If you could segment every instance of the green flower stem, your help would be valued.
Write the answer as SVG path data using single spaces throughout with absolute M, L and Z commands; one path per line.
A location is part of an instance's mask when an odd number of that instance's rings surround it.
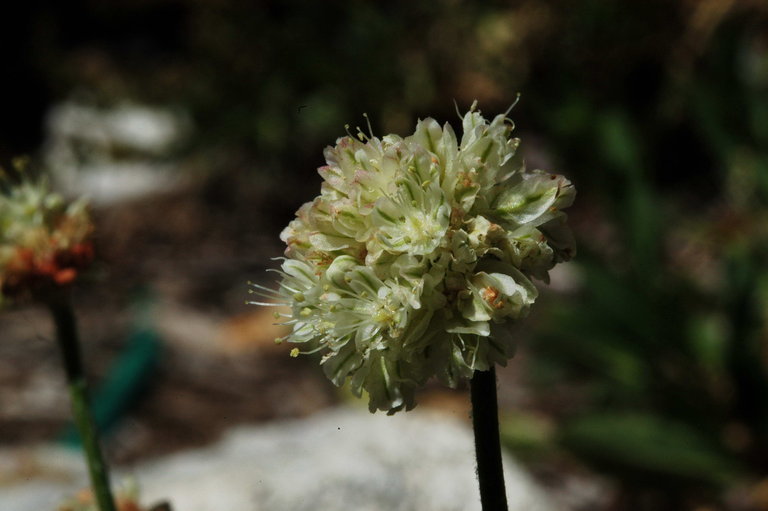
M 479 484 L 482 507 L 482 511 L 508 511 L 501 455 L 499 429 L 495 366 L 487 371 L 475 371 L 470 383 L 471 391 L 472 413 Z
M 59 297 L 60 299 L 47 303 L 52 314 L 56 330 L 56 335 L 61 351 L 70 394 L 73 417 L 80 435 L 95 499 L 98 505 L 99 511 L 115 511 L 115 506 L 110 487 L 108 471 L 103 459 L 98 441 L 97 432 L 90 412 L 87 386 L 82 364 L 75 317 L 71 305 L 66 297 Z

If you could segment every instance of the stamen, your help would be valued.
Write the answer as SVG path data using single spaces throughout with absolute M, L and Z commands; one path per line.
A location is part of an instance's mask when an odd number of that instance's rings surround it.
M 373 138 L 375 138 L 374 137 L 371 125 L 370 119 L 367 113 L 363 113 L 363 115 L 366 120 L 367 125 L 369 130 L 370 137 Z

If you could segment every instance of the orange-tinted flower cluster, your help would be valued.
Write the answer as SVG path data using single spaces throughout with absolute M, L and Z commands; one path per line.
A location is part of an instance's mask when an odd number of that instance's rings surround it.
M 89 265 L 94 257 L 93 244 L 90 238 L 93 229 L 85 204 L 81 201 L 66 205 L 61 197 L 49 191 L 45 182 L 35 183 L 24 182 L 10 189 L 8 194 L 0 196 L 0 280 L 0 298 L 13 300 L 29 296 L 40 299 L 56 288 L 72 283 L 81 271 Z
M 39 255 L 32 249 L 25 247 L 17 247 L 15 253 L 7 263 L 0 282 L 1 290 L 3 295 L 10 298 L 21 296 L 27 293 L 37 294 L 52 285 L 64 286 L 71 283 L 76 279 L 78 272 L 89 265 L 93 258 L 93 245 L 89 240 L 63 250 L 56 249 Z

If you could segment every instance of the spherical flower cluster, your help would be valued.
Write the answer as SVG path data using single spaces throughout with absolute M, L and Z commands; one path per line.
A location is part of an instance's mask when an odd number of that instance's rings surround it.
M 434 376 L 450 386 L 496 364 L 504 365 L 513 354 L 515 344 L 500 326 L 525 316 L 538 294 L 530 278 L 547 281 L 550 268 L 574 255 L 574 244 L 562 209 L 572 204 L 576 190 L 565 177 L 538 170 L 528 171 L 516 154 L 520 139 L 511 138 L 512 124 L 503 114 L 488 122 L 474 106 L 462 119 L 463 135 L 459 141 L 450 125 L 441 126 L 430 118 L 418 122 L 414 134 L 404 138 L 395 135 L 344 137 L 325 150 L 326 165 L 318 170 L 324 180 L 320 196 L 298 209 L 297 216 L 280 235 L 288 247 L 279 272 L 282 278 L 275 302 L 291 306 L 286 322 L 293 328 L 286 340 L 307 346 L 303 353 L 320 352 L 325 373 L 337 386 L 348 380 L 356 395 L 368 392 L 370 411 L 384 410 L 390 413 L 414 407 L 414 390 Z M 252 291 L 269 296 L 269 290 L 257 285 Z
M 48 291 L 53 287 L 67 284 L 73 281 L 81 269 L 91 262 L 93 255 L 92 245 L 89 238 L 92 231 L 92 225 L 84 200 L 67 205 L 61 196 L 51 192 L 45 180 L 34 182 L 25 180 L 15 185 L 6 184 L 4 193 L 0 193 L 0 302 L 26 295 L 39 295 Z

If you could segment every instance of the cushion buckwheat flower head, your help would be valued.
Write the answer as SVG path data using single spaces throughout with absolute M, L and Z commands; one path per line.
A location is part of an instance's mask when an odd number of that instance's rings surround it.
M 324 180 L 319 197 L 303 205 L 280 237 L 288 246 L 280 271 L 282 278 L 278 292 L 256 285 L 252 291 L 291 306 L 286 322 L 293 328 L 286 340 L 304 345 L 303 353 L 321 352 L 324 372 L 338 386 L 348 379 L 355 394 L 369 393 L 369 410 L 397 411 L 414 407 L 414 390 L 434 376 L 450 386 L 496 364 L 504 365 L 514 352 L 514 342 L 504 333 L 503 324 L 523 318 L 538 295 L 531 278 L 548 281 L 548 272 L 556 263 L 571 259 L 575 247 L 562 210 L 572 203 L 576 190 L 565 177 L 539 170 L 527 171 L 516 153 L 520 140 L 509 136 L 514 127 L 504 114 L 486 121 L 474 105 L 462 119 L 463 133 L 459 140 L 450 125 L 441 126 L 430 117 L 417 123 L 414 135 L 403 138 L 396 135 L 343 137 L 324 151 L 327 164 L 318 170 Z
M 5 191 L 0 190 L 0 301 L 27 295 L 38 295 L 54 287 L 68 284 L 76 278 L 78 272 L 90 263 L 93 257 L 93 250 L 90 238 L 92 226 L 85 202 L 81 200 L 68 204 L 57 194 L 51 192 L 46 180 L 35 182 L 24 180 L 18 184 L 3 183 Z

